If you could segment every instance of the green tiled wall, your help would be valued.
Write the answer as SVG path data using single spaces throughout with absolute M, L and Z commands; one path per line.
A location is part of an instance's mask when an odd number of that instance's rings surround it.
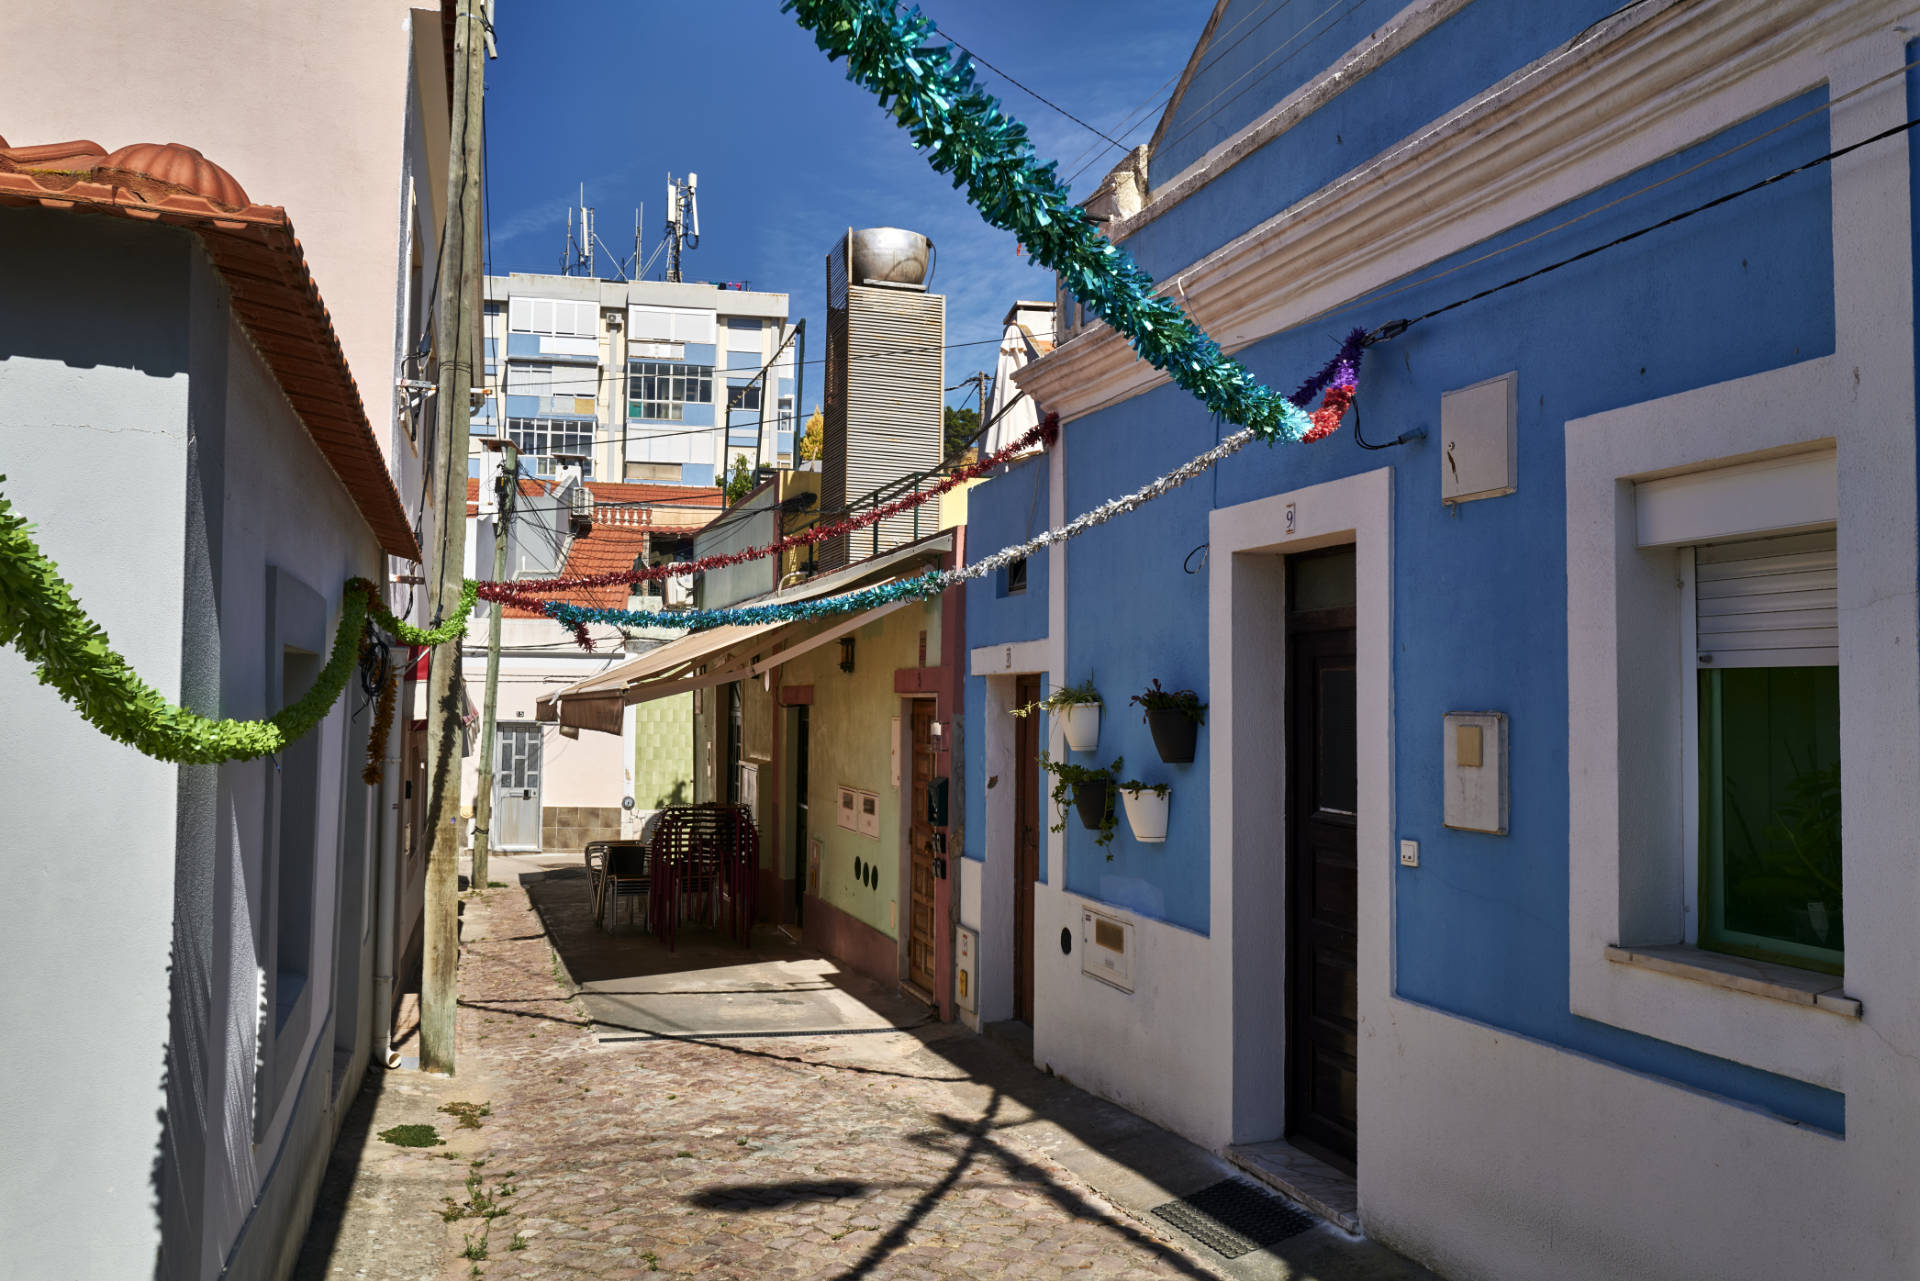
M 693 695 L 689 692 L 635 705 L 634 795 L 638 809 L 652 809 L 693 802 Z

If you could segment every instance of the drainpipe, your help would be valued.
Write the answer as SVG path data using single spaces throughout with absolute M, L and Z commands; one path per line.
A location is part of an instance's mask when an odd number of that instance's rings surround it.
M 375 867 L 376 903 L 374 997 L 372 1004 L 372 1043 L 378 1045 L 378 1061 L 390 1070 L 399 1067 L 399 1057 L 392 1049 L 392 1015 L 394 978 L 393 941 L 399 870 L 403 863 L 397 846 L 399 837 L 398 803 L 405 786 L 401 775 L 405 748 L 396 751 L 395 744 L 405 744 L 405 731 L 397 727 L 389 733 L 378 796 L 380 818 Z M 407 682 L 402 681 L 401 695 L 407 694 Z

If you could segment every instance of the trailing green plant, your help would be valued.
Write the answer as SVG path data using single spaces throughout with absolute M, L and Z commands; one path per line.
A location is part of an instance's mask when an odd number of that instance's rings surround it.
M 1136 780 L 1127 780 L 1117 784 L 1119 791 L 1136 793 L 1151 792 L 1158 797 L 1164 799 L 1170 795 L 1170 784 L 1164 782 L 1156 783 L 1147 783 Z
M 1057 712 L 1072 706 L 1101 705 L 1103 700 L 1093 685 L 1093 681 L 1091 677 L 1079 684 L 1058 686 L 1043 699 L 1011 710 L 1012 715 L 1023 717 L 1035 711 Z
M 1125 758 L 1118 757 L 1106 767 L 1087 767 L 1064 761 L 1056 761 L 1043 751 L 1040 756 L 1041 767 L 1053 777 L 1050 794 L 1058 821 L 1049 828 L 1053 832 L 1063 832 L 1066 826 L 1066 808 L 1074 804 L 1076 788 L 1086 785 L 1103 784 L 1106 788 L 1104 811 L 1095 832 L 1095 842 L 1097 846 L 1108 850 L 1107 857 L 1110 862 L 1113 856 L 1109 848 L 1117 828 L 1114 786 Z
M 1163 688 L 1159 679 L 1154 677 L 1149 689 L 1130 697 L 1129 703 L 1143 707 L 1143 723 L 1146 719 L 1144 713 L 1157 710 L 1179 712 L 1199 725 L 1204 725 L 1207 705 L 1192 689 L 1168 690 Z

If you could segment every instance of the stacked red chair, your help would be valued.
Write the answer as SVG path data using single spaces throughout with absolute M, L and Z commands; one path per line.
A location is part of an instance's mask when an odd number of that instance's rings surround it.
M 649 908 L 652 930 L 673 949 L 682 916 L 720 928 L 739 943 L 749 942 L 757 898 L 759 851 L 757 830 L 746 806 L 710 803 L 669 808 L 663 811 L 649 851 L 653 874 Z

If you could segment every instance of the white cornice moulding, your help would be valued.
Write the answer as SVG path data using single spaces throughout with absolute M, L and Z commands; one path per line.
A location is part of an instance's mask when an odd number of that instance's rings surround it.
M 1442 119 L 1162 282 L 1224 350 L 1232 352 L 1301 324 L 1649 165 L 1826 80 L 1828 52 L 1874 30 L 1886 30 L 1912 6 L 1853 0 L 1778 0 L 1761 6 L 1733 0 L 1669 0 L 1650 14 L 1588 39 L 1574 58 L 1558 51 L 1521 70 L 1470 106 Z M 1107 326 L 1097 324 L 1015 374 L 1017 385 L 1069 422 L 1167 383 Z M 1389 305 L 1350 323 L 1378 324 L 1397 315 Z

